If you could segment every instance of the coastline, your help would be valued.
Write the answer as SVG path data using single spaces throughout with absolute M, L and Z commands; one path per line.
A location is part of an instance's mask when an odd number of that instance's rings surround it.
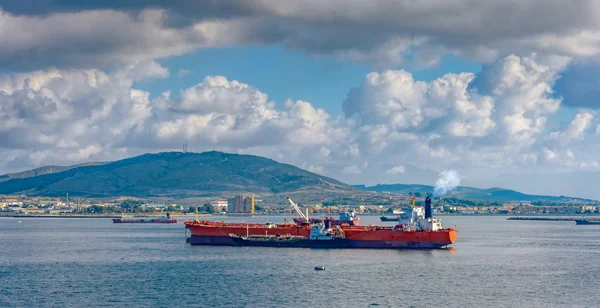
M 573 221 L 576 219 L 587 218 L 600 219 L 600 214 L 571 215 L 565 214 L 543 214 L 535 215 L 513 214 L 461 214 L 437 213 L 436 216 L 444 217 L 453 216 L 483 216 L 481 217 L 492 216 L 507 217 L 507 220 L 538 220 L 561 221 Z M 25 214 L 21 214 L 9 212 L 0 212 L 0 218 L 6 217 L 17 218 L 104 218 L 106 219 L 121 218 L 122 214 L 75 214 L 69 213 L 53 214 L 47 213 Z M 262 213 L 246 214 L 242 213 L 222 214 L 215 214 L 199 213 L 198 217 L 245 217 L 276 216 L 289 217 L 292 213 Z M 125 214 L 125 216 L 144 217 L 152 217 L 163 216 L 167 213 L 156 212 L 158 213 L 131 213 Z M 170 213 L 173 218 L 193 218 L 197 215 L 194 213 Z M 390 214 L 364 213 L 359 215 L 376 217 L 385 216 L 394 216 Z M 337 215 L 334 213 L 328 213 L 326 216 Z M 310 216 L 323 216 L 317 213 Z
M 13 218 L 74 218 L 102 218 L 109 219 L 120 218 L 123 216 L 119 214 L 24 214 L 4 213 L 0 213 L 0 218 L 6 217 Z M 124 216 L 145 217 L 151 217 L 164 216 L 166 213 L 147 213 L 143 214 L 128 214 Z M 195 217 L 195 214 L 172 214 L 171 217 Z M 214 215 L 208 214 L 198 214 L 199 217 L 209 217 Z

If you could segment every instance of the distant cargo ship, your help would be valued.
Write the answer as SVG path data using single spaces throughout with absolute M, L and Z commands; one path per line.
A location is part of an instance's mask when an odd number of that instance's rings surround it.
M 600 225 L 600 220 L 581 219 L 576 219 L 575 221 L 577 225 Z
M 117 218 L 113 219 L 113 223 L 176 223 L 179 221 L 176 219 L 171 219 L 169 212 L 167 215 L 156 218 Z
M 395 221 L 399 221 L 400 219 L 400 215 L 405 215 L 405 212 L 397 209 L 394 209 L 392 213 L 397 216 L 392 217 L 386 216 L 381 216 L 380 219 L 383 222 Z M 414 206 L 414 199 L 413 201 L 413 208 Z
M 431 200 L 427 197 L 424 208 L 414 206 L 406 212 L 395 226 L 359 226 L 346 224 L 332 225 L 330 220 L 326 219 L 316 225 L 304 222 L 300 224 L 292 223 L 276 224 L 211 222 L 207 221 L 184 221 L 185 227 L 192 233 L 186 240 L 189 244 L 196 245 L 256 246 L 276 247 L 333 248 L 389 248 L 393 249 L 414 248 L 442 248 L 452 244 L 456 241 L 457 231 L 451 228 L 442 228 L 440 219 L 432 218 Z M 302 213 L 292 201 L 291 203 L 298 213 Z M 307 215 L 301 214 L 302 218 L 309 222 Z

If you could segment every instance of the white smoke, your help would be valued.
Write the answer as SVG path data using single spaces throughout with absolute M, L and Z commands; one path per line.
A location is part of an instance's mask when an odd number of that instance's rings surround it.
M 436 181 L 434 189 L 434 196 L 443 196 L 448 192 L 455 189 L 456 187 L 460 185 L 460 178 L 456 170 L 444 170 L 439 174 L 439 178 Z

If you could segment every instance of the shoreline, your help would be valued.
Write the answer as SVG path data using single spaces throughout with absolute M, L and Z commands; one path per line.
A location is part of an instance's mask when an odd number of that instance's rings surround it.
M 516 214 L 453 214 L 442 213 L 434 215 L 439 217 L 460 216 L 476 216 L 487 217 L 492 216 L 507 217 L 507 220 L 530 220 L 563 221 L 573 221 L 576 219 L 583 219 L 590 218 L 600 220 L 600 214 L 573 215 L 565 214 L 558 214 L 554 215 L 550 214 L 530 215 Z M 0 218 L 8 217 L 13 218 L 67 218 L 71 219 L 78 218 L 104 218 L 106 219 L 121 218 L 122 214 L 17 214 L 4 212 L 0 214 Z M 291 213 L 266 213 L 244 214 L 240 213 L 228 214 L 208 214 L 204 213 L 197 216 L 202 217 L 244 217 L 277 216 L 288 217 L 292 215 Z M 124 215 L 130 217 L 154 217 L 167 215 L 164 213 L 131 213 Z M 197 215 L 193 213 L 184 214 L 182 213 L 171 213 L 171 217 L 178 218 L 193 218 Z M 391 217 L 396 215 L 390 214 L 374 214 L 365 213 L 358 216 L 378 217 L 385 216 Z M 335 215 L 335 213 L 329 213 L 325 216 Z M 312 216 L 323 216 L 313 214 Z

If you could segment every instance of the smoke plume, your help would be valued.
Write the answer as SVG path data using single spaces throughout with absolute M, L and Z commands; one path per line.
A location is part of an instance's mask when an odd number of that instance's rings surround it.
M 436 181 L 434 189 L 434 196 L 436 197 L 445 195 L 448 192 L 455 189 L 456 187 L 460 185 L 460 178 L 456 170 L 444 170 L 439 174 L 439 178 Z

